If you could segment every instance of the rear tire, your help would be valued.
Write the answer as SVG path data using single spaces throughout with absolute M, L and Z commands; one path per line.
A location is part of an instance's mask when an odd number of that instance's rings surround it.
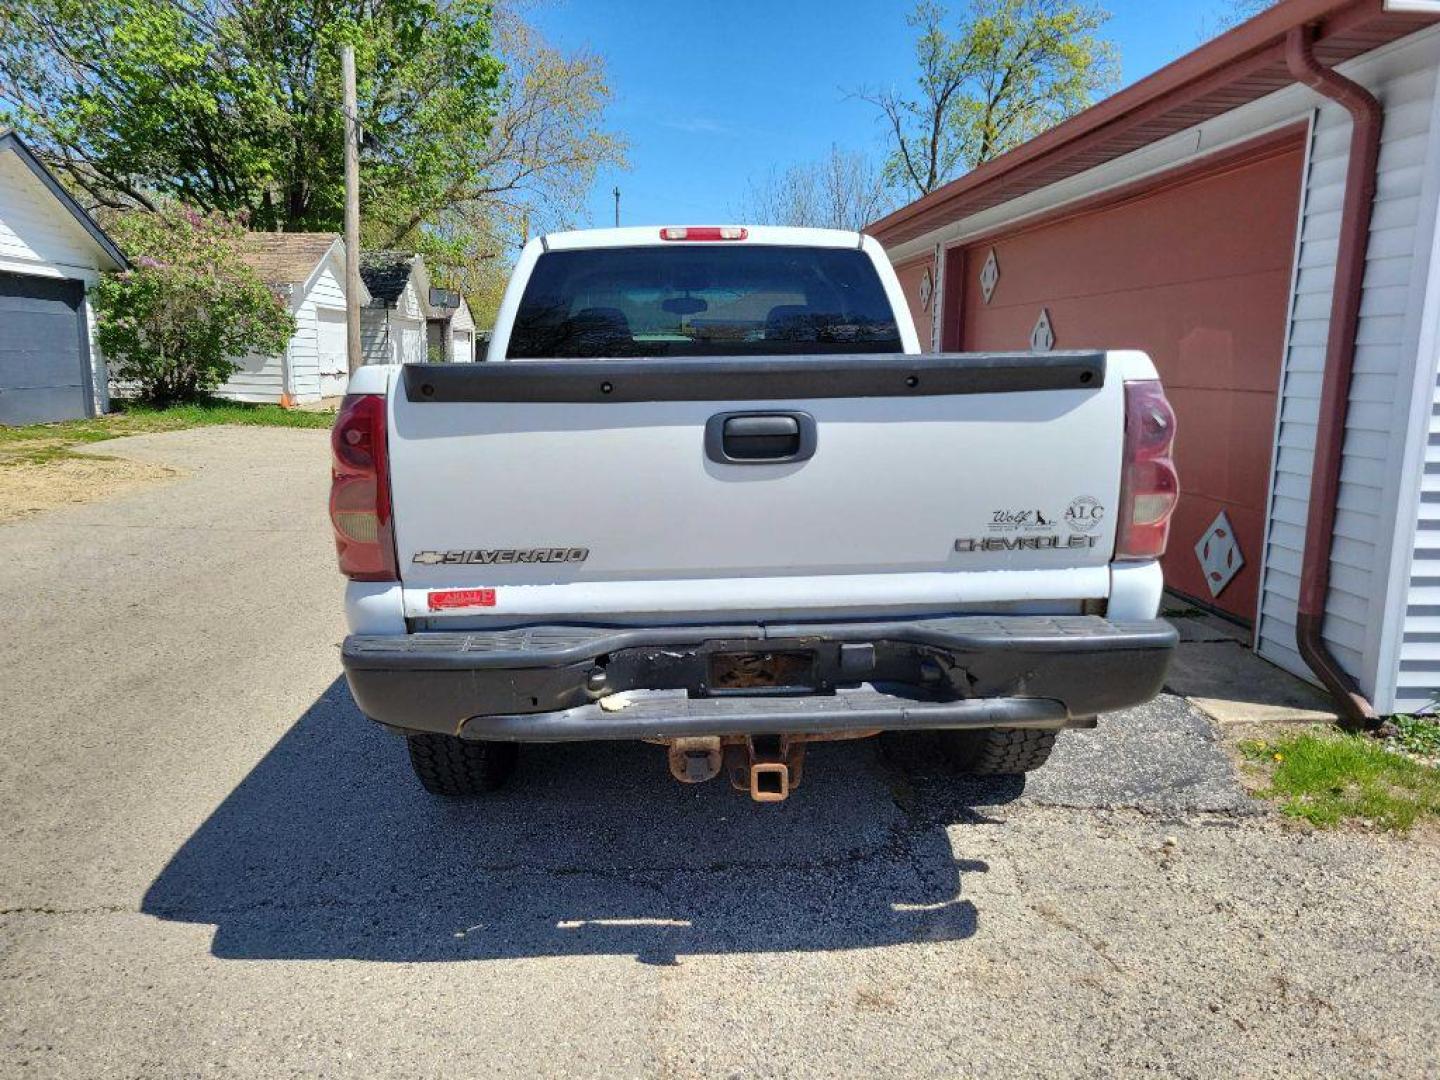
M 469 741 L 453 736 L 438 734 L 414 734 L 406 737 L 412 769 L 426 791 L 432 794 L 450 797 L 474 797 L 494 791 L 504 785 L 514 771 L 519 749 L 515 743 Z
M 989 729 L 943 732 L 942 737 L 951 760 L 960 769 L 974 775 L 999 776 L 1024 774 L 1039 768 L 1047 761 L 1055 742 L 1057 731 L 1019 728 L 995 728 Z

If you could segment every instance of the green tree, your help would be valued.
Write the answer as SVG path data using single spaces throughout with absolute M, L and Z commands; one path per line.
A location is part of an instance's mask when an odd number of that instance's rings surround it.
M 589 50 L 561 51 L 551 46 L 506 3 L 495 6 L 481 0 L 0 0 L 0 126 L 12 123 L 89 206 L 154 208 L 169 197 L 202 209 L 244 214 L 254 228 L 339 231 L 343 217 L 343 148 L 338 49 L 345 40 L 356 45 L 361 119 L 366 133 L 361 170 L 362 236 L 367 245 L 422 251 L 438 283 L 465 291 L 480 318 L 495 307 L 512 256 L 531 230 L 572 225 L 599 168 L 624 168 L 625 144 L 602 125 L 611 97 L 603 58 Z
M 490 163 L 485 150 L 503 64 L 492 54 L 490 9 L 485 0 L 0 0 L 0 121 L 15 125 L 67 182 L 101 206 L 155 206 L 167 196 L 208 211 L 243 212 L 257 229 L 331 229 L 343 215 L 343 146 L 338 49 L 347 40 L 355 45 L 367 147 L 365 179 L 371 199 L 401 197 L 430 213 L 448 193 L 476 181 Z
M 246 231 L 240 222 L 217 212 L 205 214 L 162 203 L 153 211 L 111 215 L 110 232 L 131 257 L 132 270 L 103 276 L 93 293 L 98 313 L 97 337 L 114 379 L 136 385 L 142 399 L 161 405 L 194 399 L 217 387 L 238 368 L 233 359 L 251 352 L 274 354 L 284 350 L 296 326 L 285 301 L 240 259 L 240 244 Z
M 892 150 L 886 166 L 888 180 L 915 195 L 924 195 L 954 177 L 1018 145 L 1088 106 L 1117 81 L 1118 69 L 1114 47 L 1097 35 L 1110 16 L 1086 0 L 975 0 L 964 16 L 947 29 L 948 10 L 931 0 L 921 0 L 908 20 L 917 31 L 916 54 L 919 70 L 913 93 L 889 89 L 863 91 L 858 95 L 881 110 Z
M 603 57 L 586 49 L 566 53 L 551 46 L 510 8 L 501 5 L 494 14 L 495 51 L 505 66 L 496 91 L 495 115 L 487 131 L 474 135 L 478 169 L 429 203 L 419 202 L 402 190 L 387 198 L 382 192 L 365 207 L 363 233 L 367 243 L 422 252 L 437 284 L 464 292 L 481 327 L 491 323 L 508 276 L 512 256 L 534 231 L 573 226 L 583 212 L 584 200 L 601 168 L 624 168 L 626 143 L 602 125 L 611 97 Z

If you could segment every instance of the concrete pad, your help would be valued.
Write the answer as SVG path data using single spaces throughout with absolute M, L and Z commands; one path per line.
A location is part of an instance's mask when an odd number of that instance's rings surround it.
M 336 412 L 344 398 L 340 396 L 322 398 L 314 402 L 300 404 L 292 407 L 297 411 L 308 412 Z
M 1208 642 L 1183 642 L 1177 649 L 1166 680 L 1166 690 L 1181 695 L 1221 724 L 1246 723 L 1330 723 L 1339 719 L 1326 694 L 1268 662 L 1246 646 L 1234 641 Z
M 1166 690 L 1182 696 L 1218 723 L 1329 723 L 1338 719 L 1328 697 L 1320 690 L 1261 658 L 1251 647 L 1252 637 L 1250 629 L 1199 607 L 1184 598 L 1167 592 L 1162 600 L 1162 615 L 1179 631 L 1180 643 L 1166 679 Z

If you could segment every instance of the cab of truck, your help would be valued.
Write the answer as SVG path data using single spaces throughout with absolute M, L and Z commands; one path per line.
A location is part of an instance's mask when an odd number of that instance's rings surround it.
M 479 795 L 509 778 L 524 742 L 638 739 L 658 744 L 675 779 L 694 784 L 722 775 L 760 801 L 783 800 L 797 784 L 810 741 L 931 729 L 964 770 L 1021 773 L 1043 764 L 1058 733 L 1158 693 L 1176 633 L 1158 617 L 1161 554 L 1179 487 L 1171 457 L 1175 421 L 1148 357 L 1124 351 L 923 355 L 895 274 L 875 240 L 852 232 L 745 226 L 679 226 L 552 234 L 527 244 L 508 285 L 485 363 L 362 368 L 353 379 L 335 427 L 332 514 L 351 633 L 342 651 L 348 682 L 363 712 L 406 738 L 417 777 L 437 795 Z

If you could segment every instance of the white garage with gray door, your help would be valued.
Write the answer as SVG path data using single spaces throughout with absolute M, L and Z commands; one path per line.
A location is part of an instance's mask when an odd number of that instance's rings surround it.
M 15 134 L 0 132 L 0 329 L 0 424 L 14 425 L 82 418 L 103 412 L 107 405 L 105 368 L 94 336 L 95 318 L 86 292 L 103 271 L 123 269 L 127 264 L 119 249 Z

